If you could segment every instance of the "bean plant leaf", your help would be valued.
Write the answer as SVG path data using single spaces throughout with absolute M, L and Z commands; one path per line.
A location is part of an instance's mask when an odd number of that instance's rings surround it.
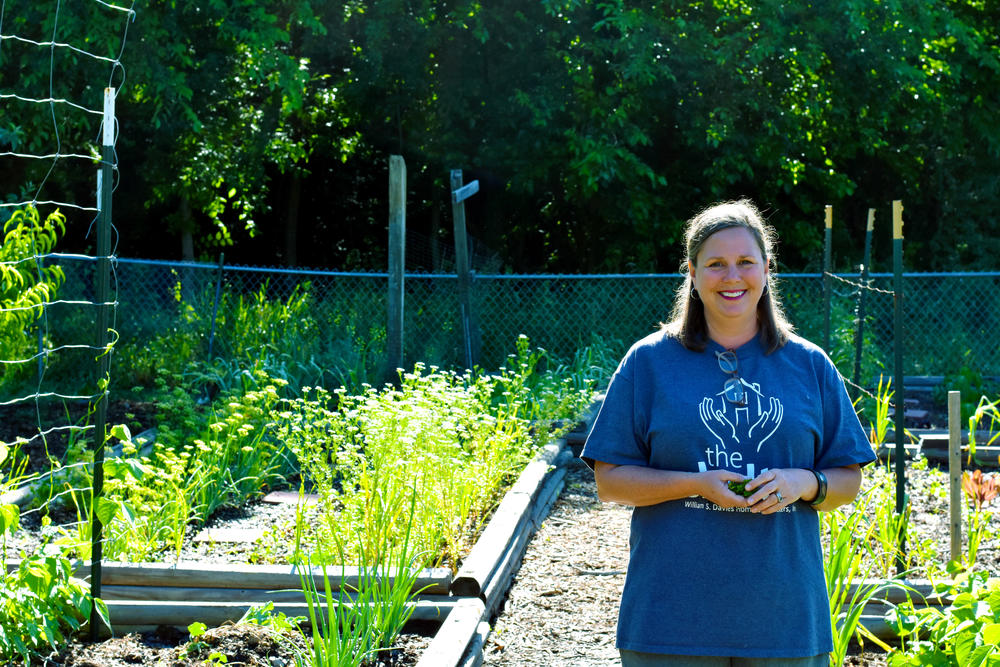
M 114 501 L 106 498 L 98 498 L 96 504 L 96 514 L 102 525 L 107 526 L 113 521 L 120 507 L 120 503 Z
M 7 533 L 16 529 L 19 522 L 19 510 L 18 505 L 10 504 L 0 505 L 0 535 Z
M 991 623 L 984 626 L 982 632 L 983 641 L 987 645 L 995 647 L 1000 644 L 1000 623 Z
M 132 477 L 136 480 L 141 480 L 146 473 L 151 469 L 147 466 L 137 459 L 108 459 L 104 463 L 105 476 L 109 478 L 123 478 L 126 474 Z
M 128 441 L 132 440 L 131 432 L 128 426 L 124 424 L 117 424 L 112 427 L 111 431 L 111 435 L 119 440 Z

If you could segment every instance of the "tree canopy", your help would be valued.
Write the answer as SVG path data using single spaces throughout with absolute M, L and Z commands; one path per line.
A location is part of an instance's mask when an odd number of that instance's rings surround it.
M 682 223 L 699 209 L 723 198 L 752 197 L 779 231 L 781 267 L 786 270 L 819 270 L 824 205 L 834 206 L 835 261 L 842 270 L 858 263 L 868 208 L 877 209 L 875 268 L 888 262 L 890 203 L 897 198 L 905 204 L 906 263 L 909 270 L 993 269 L 1000 243 L 998 157 L 1000 130 L 992 118 L 1000 95 L 1000 6 L 978 0 L 845 0 L 839 3 L 726 0 L 639 2 L 583 0 L 478 1 L 390 0 L 316 3 L 305 0 L 149 0 L 138 4 L 123 58 L 125 70 L 118 101 L 120 181 L 115 192 L 115 219 L 129 221 L 117 251 L 126 256 L 211 258 L 223 248 L 229 261 L 348 269 L 385 267 L 388 155 L 402 154 L 408 166 L 407 232 L 450 243 L 449 169 L 480 180 L 481 192 L 467 202 L 470 234 L 500 257 L 504 271 L 671 272 L 678 268 Z M 0 153 L 28 141 L 40 151 L 54 139 L 51 118 L 29 119 L 9 101 L 0 99 Z M 0 44 L 0 89 L 47 84 L 47 53 L 28 58 L 6 42 Z M 48 3 L 7 3 L 0 32 L 51 28 Z M 64 6 L 62 22 L 96 36 L 103 17 Z M 0 181 L 8 200 L 25 188 L 25 173 L 0 167 Z M 59 83 L 75 90 L 106 85 L 66 73 Z M 59 183 L 80 192 L 69 173 Z

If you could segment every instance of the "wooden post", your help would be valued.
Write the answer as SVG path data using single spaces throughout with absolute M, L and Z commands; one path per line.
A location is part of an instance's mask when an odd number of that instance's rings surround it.
M 902 217 L 903 207 L 900 200 L 894 200 L 892 206 L 893 215 L 894 317 L 894 343 L 895 361 L 894 365 L 895 405 L 894 427 L 896 444 L 895 461 L 896 485 L 896 513 L 902 515 L 906 502 L 905 461 L 905 419 L 904 408 L 905 394 L 903 360 L 903 334 L 902 311 L 903 304 L 902 261 L 903 221 Z M 902 555 L 905 551 L 905 535 L 901 533 L 897 570 L 901 575 L 905 566 Z
M 463 187 L 462 170 L 451 170 L 450 175 L 451 196 L 452 202 L 459 304 L 460 308 L 460 318 L 463 337 L 464 357 L 466 368 L 472 370 L 478 358 L 479 338 L 471 306 L 471 273 L 469 263 L 464 200 L 478 191 L 478 181 L 474 181 Z
M 825 310 L 824 321 L 824 348 L 829 355 L 831 351 L 831 324 L 832 290 L 831 282 L 832 264 L 832 205 L 825 205 L 824 259 L 823 289 Z
M 860 376 L 863 347 L 863 339 L 866 311 L 868 276 L 870 272 L 872 238 L 874 226 L 875 209 L 869 208 L 868 213 L 864 251 L 864 258 L 860 270 L 859 282 L 862 286 L 859 290 L 857 305 L 857 321 L 855 333 L 855 360 L 853 381 L 855 386 L 860 386 L 861 382 Z
M 962 490 L 961 486 L 962 476 L 961 451 L 961 408 L 959 391 L 948 391 L 948 413 L 949 447 L 948 455 L 950 486 L 950 561 L 959 561 L 962 557 L 963 552 L 962 543 Z
M 110 278 L 112 201 L 114 156 L 115 90 L 111 88 L 104 89 L 103 139 L 101 151 L 102 156 L 99 174 L 97 241 L 97 266 L 95 276 L 95 290 L 97 303 L 95 344 L 99 351 L 97 377 L 97 394 L 95 410 L 92 492 L 92 508 L 96 508 L 103 495 L 103 466 L 107 433 L 108 390 L 110 381 L 110 371 L 109 328 L 111 320 Z M 91 511 L 91 593 L 93 598 L 101 598 L 101 579 L 103 527 L 97 511 Z M 96 638 L 100 627 L 100 618 L 95 605 L 90 616 L 90 633 L 92 638 Z
M 397 369 L 403 367 L 404 327 L 404 300 L 406 189 L 406 168 L 403 156 L 391 155 L 389 163 L 389 238 L 388 261 L 388 309 L 386 377 L 391 378 Z

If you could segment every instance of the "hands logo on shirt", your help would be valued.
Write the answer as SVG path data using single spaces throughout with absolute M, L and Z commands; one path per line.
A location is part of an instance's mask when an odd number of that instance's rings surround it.
M 766 397 L 761 393 L 759 384 L 752 384 L 740 379 L 746 389 L 747 405 L 741 407 L 731 403 L 721 393 L 713 397 L 705 397 L 699 405 L 699 416 L 706 427 L 725 449 L 728 442 L 740 443 L 745 440 L 757 439 L 756 452 L 760 451 L 762 445 L 774 434 L 781 422 L 783 415 L 783 405 L 776 397 Z M 716 405 L 722 405 L 720 410 Z

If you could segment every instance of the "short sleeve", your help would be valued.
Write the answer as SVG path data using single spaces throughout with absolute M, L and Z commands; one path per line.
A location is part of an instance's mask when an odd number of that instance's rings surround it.
M 861 424 L 847 391 L 845 384 L 836 368 L 829 359 L 825 357 L 825 367 L 823 387 L 823 435 L 820 448 L 815 457 L 816 468 L 830 468 L 848 466 L 854 464 L 865 465 L 875 460 L 875 455 L 865 431 Z
M 631 352 L 622 362 L 612 377 L 602 405 L 581 454 L 581 459 L 593 470 L 595 460 L 617 465 L 649 465 L 649 446 L 640 435 L 642 426 L 637 417 L 633 368 L 635 357 Z

